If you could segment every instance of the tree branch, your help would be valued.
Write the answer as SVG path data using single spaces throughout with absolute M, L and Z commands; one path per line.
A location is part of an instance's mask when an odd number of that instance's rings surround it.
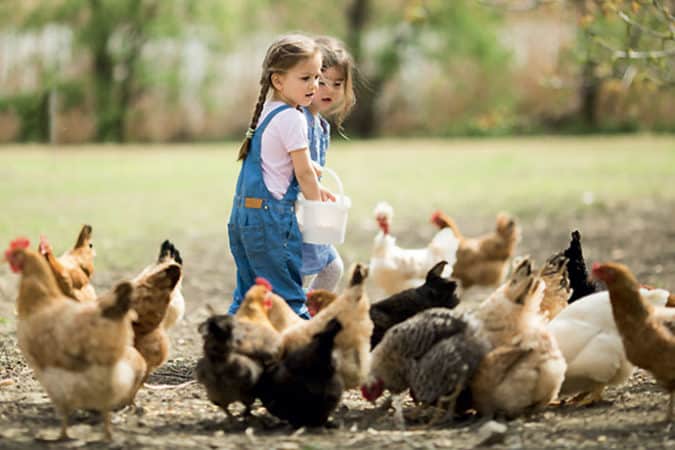
M 644 60 L 649 59 L 657 59 L 675 56 L 675 48 L 672 48 L 664 50 L 656 50 L 636 51 L 630 49 L 626 51 L 617 49 L 613 47 L 605 41 L 596 36 L 593 36 L 593 40 L 602 47 L 611 52 L 611 56 L 616 59 Z

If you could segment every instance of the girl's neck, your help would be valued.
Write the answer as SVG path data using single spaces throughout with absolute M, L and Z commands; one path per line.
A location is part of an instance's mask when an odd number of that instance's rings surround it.
M 294 103 L 277 92 L 275 91 L 272 96 L 271 99 L 273 101 L 277 101 L 285 103 L 294 108 L 298 108 L 298 105 Z
M 317 106 L 316 108 L 313 104 L 309 104 L 311 105 L 307 107 L 307 109 L 312 115 L 312 116 L 316 117 L 319 115 L 319 111 Z

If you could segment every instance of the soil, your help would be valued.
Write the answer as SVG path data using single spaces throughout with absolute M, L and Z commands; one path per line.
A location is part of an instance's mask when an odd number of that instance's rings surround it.
M 220 409 L 209 402 L 202 387 L 196 383 L 182 385 L 192 379 L 192 370 L 201 352 L 201 341 L 196 328 L 209 314 L 206 304 L 224 312 L 233 286 L 234 270 L 227 249 L 211 245 L 215 240 L 222 242 L 222 236 L 196 236 L 182 251 L 185 263 L 184 295 L 187 305 L 186 317 L 171 330 L 172 348 L 170 360 L 148 380 L 151 385 L 169 387 L 164 389 L 142 388 L 137 398 L 139 410 L 116 412 L 114 419 L 112 443 L 104 440 L 99 414 L 82 411 L 71 416 L 70 441 L 53 443 L 59 432 L 59 420 L 49 400 L 25 363 L 16 345 L 14 315 L 17 277 L 9 272 L 6 265 L 0 267 L 0 318 L 5 318 L 0 324 L 0 448 L 158 448 L 272 448 L 290 450 L 304 448 L 475 448 L 486 437 L 479 431 L 485 423 L 478 418 L 470 417 L 445 426 L 426 428 L 423 414 L 420 420 L 409 420 L 405 430 L 398 429 L 390 412 L 382 412 L 361 398 L 357 390 L 345 392 L 343 404 L 333 414 L 330 428 L 296 430 L 267 414 L 261 405 L 254 409 L 254 417 L 246 422 L 239 414 L 243 409 L 234 407 L 235 417 L 229 420 Z M 604 403 L 589 407 L 556 406 L 509 421 L 500 421 L 507 427 L 504 434 L 494 433 L 483 446 L 518 448 L 675 448 L 675 430 L 664 421 L 669 396 L 659 388 L 648 373 L 637 370 L 626 385 L 607 389 Z M 523 234 L 518 253 L 529 254 L 539 261 L 567 246 L 570 230 L 580 229 L 587 260 L 619 260 L 630 266 L 642 282 L 675 289 L 675 230 L 673 222 L 675 204 L 641 203 L 576 210 L 556 216 L 532 214 L 520 219 Z M 363 229 L 351 230 L 343 254 L 347 265 L 356 257 L 366 258 L 375 229 L 364 225 Z M 434 231 L 411 221 L 395 224 L 393 232 L 398 238 L 399 245 L 422 246 Z M 460 220 L 459 226 L 470 236 L 493 228 L 494 217 L 473 217 Z M 95 273 L 94 281 L 99 292 L 109 288 L 115 281 L 133 274 L 134 269 L 124 272 Z M 485 295 L 486 290 L 472 289 L 464 293 L 464 307 L 469 308 Z M 404 405 L 406 413 L 411 414 L 414 408 L 409 398 Z

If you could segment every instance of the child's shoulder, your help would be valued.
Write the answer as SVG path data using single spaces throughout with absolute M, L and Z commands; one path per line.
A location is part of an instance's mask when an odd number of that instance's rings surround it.
M 289 107 L 277 113 L 275 117 L 272 118 L 271 122 L 279 126 L 288 127 L 295 127 L 299 126 L 303 127 L 307 127 L 307 121 L 303 112 L 293 107 Z M 282 102 L 269 102 L 264 107 L 262 116 L 264 117 L 268 114 L 280 107 L 286 105 Z

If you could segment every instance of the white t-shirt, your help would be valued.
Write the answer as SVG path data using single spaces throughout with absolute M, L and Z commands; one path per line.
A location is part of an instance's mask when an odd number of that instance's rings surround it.
M 288 108 L 278 114 L 272 119 L 263 133 L 261 141 L 261 150 L 262 172 L 265 185 L 274 198 L 279 199 L 283 198 L 290 184 L 293 174 L 293 165 L 289 152 L 306 149 L 308 148 L 308 125 L 304 114 L 294 108 Z M 265 103 L 258 124 L 262 123 L 268 113 L 285 104 L 280 101 L 270 101 Z

